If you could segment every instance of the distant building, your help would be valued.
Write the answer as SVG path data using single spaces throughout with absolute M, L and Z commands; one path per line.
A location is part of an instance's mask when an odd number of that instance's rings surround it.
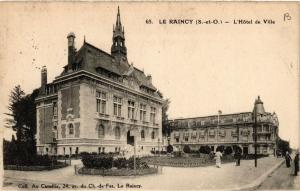
M 124 32 L 124 28 L 121 23 L 120 13 L 118 8 L 117 21 L 113 28 L 113 41 L 110 54 L 84 41 L 78 52 L 75 47 L 75 34 L 71 33 L 67 36 L 68 42 L 68 63 L 64 68 L 61 74 L 57 76 L 52 83 L 47 83 L 47 70 L 44 66 L 41 73 L 41 83 L 40 94 L 36 100 L 37 120 L 37 152 L 40 154 L 54 154 L 52 155 L 78 154 L 81 152 L 118 152 L 128 147 L 132 147 L 135 138 L 139 152 L 149 152 L 158 148 L 162 139 L 162 106 L 163 100 L 155 86 L 153 86 L 151 76 L 136 68 L 131 64 L 128 63 Z
M 226 149 L 234 151 L 234 150 L 239 149 L 244 154 L 254 154 L 254 139 L 253 128 L 254 124 L 252 112 L 246 112 L 222 115 L 219 111 L 219 115 L 190 118 L 183 118 L 171 120 L 168 122 L 171 129 L 170 143 L 179 150 L 183 149 L 184 145 L 188 145 L 191 150 L 198 150 L 202 147 L 208 147 L 215 152 L 218 148 L 222 150 Z M 262 154 L 274 154 L 276 147 L 276 141 L 278 137 L 278 119 L 275 113 L 271 113 L 265 112 L 262 102 L 259 97 L 256 101 L 257 105 L 263 113 L 257 117 L 257 144 L 258 142 L 257 153 Z

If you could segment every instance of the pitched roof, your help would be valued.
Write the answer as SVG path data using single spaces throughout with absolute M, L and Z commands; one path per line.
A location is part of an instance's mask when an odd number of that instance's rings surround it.
M 143 86 L 155 91 L 157 90 L 153 85 L 150 79 L 146 76 L 144 72 L 133 66 L 128 64 L 128 60 L 123 60 L 121 59 L 118 63 L 113 56 L 106 52 L 102 50 L 87 42 L 84 43 L 75 56 L 75 65 L 80 62 L 80 69 L 81 69 L 100 75 L 99 70 L 100 68 L 113 73 L 121 77 L 132 76 L 136 79 L 137 83 L 141 86 Z M 67 68 L 65 65 L 65 71 Z M 63 71 L 62 75 L 65 73 Z

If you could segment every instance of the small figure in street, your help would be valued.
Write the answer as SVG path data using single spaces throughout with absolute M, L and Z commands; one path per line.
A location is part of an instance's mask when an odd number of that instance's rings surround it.
M 236 165 L 236 166 L 240 166 L 241 154 L 239 150 L 238 149 L 235 153 Z
M 292 160 L 292 159 L 288 151 L 287 150 L 285 157 L 286 163 L 286 167 L 289 168 L 291 166 L 290 163 Z
M 221 161 L 222 153 L 219 151 L 217 151 L 215 155 L 216 163 L 216 167 L 219 168 L 221 167 Z
M 298 175 L 299 167 L 299 152 L 298 150 L 294 159 L 294 165 L 295 167 L 294 172 L 294 176 L 297 176 Z

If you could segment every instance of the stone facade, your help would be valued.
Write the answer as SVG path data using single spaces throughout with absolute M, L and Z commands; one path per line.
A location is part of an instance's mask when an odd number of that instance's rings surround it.
M 61 155 L 78 154 L 81 152 L 121 152 L 135 143 L 139 152 L 147 153 L 160 147 L 162 140 L 162 108 L 163 100 L 161 95 L 158 91 L 152 84 L 151 77 L 127 62 L 127 50 L 125 46 L 124 30 L 121 24 L 119 11 L 118 9 L 117 21 L 113 33 L 113 38 L 112 53 L 109 54 L 84 41 L 82 47 L 77 51 L 74 46 L 75 42 L 75 34 L 71 32 L 68 36 L 68 64 L 64 67 L 64 71 L 51 83 L 47 84 L 47 68 L 43 67 L 41 77 L 41 85 L 40 94 L 36 100 L 37 120 L 37 152 L 40 154 Z
M 219 115 L 191 118 L 185 118 L 170 120 L 169 125 L 172 131 L 170 138 L 170 144 L 174 146 L 179 150 L 183 149 L 184 145 L 188 145 L 191 150 L 198 150 L 202 147 L 209 146 L 211 150 L 215 152 L 218 147 L 225 149 L 229 146 L 233 152 L 238 147 L 243 154 L 254 154 L 254 127 L 253 112 L 245 112 L 243 113 L 239 113 L 223 115 Z M 276 141 L 278 137 L 278 119 L 275 113 L 271 113 L 263 112 L 257 116 L 257 154 L 273 154 L 276 149 Z M 263 104 L 260 99 L 260 108 L 264 107 Z

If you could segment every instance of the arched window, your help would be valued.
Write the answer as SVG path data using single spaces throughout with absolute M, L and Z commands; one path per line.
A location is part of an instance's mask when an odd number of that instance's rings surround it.
M 74 129 L 73 124 L 69 124 L 69 134 L 72 135 L 74 134 Z
M 151 136 L 152 139 L 155 139 L 155 133 L 156 132 L 152 131 Z
M 120 128 L 117 126 L 115 129 L 115 137 L 116 139 L 120 139 Z
M 98 128 L 98 138 L 103 138 L 105 134 L 105 132 L 104 125 L 102 124 L 100 124 Z
M 143 129 L 141 132 L 141 139 L 145 139 L 145 131 Z

